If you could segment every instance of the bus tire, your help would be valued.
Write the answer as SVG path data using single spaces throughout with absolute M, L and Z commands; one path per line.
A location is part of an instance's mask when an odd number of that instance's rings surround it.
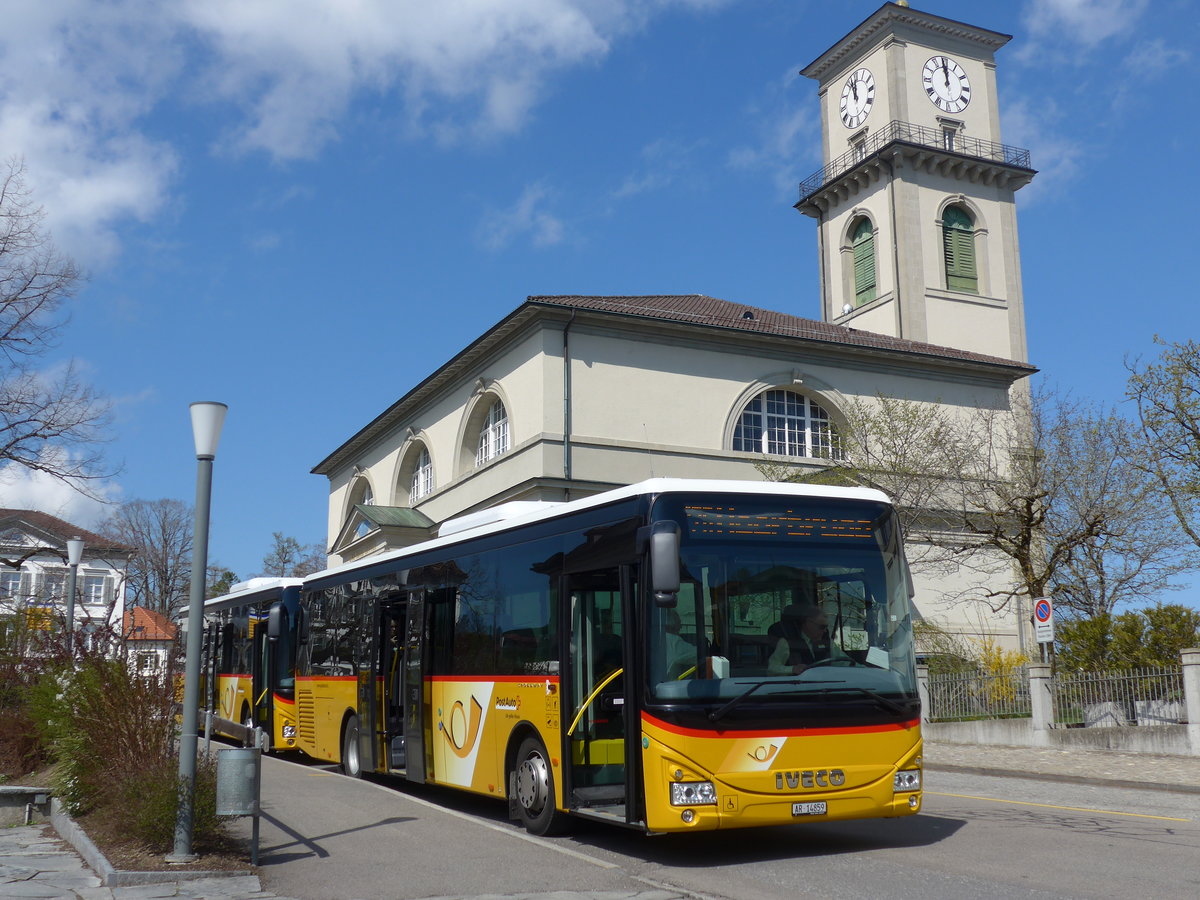
M 519 817 L 527 831 L 536 835 L 543 836 L 561 833 L 566 830 L 569 821 L 567 816 L 556 809 L 554 782 L 549 757 L 541 740 L 535 736 L 528 736 L 521 744 L 515 759 L 514 777 L 511 783 L 515 784 L 515 796 Z
M 352 778 L 362 778 L 361 760 L 359 750 L 359 740 L 360 724 L 357 715 L 351 715 L 347 721 L 343 734 L 342 745 L 342 769 L 345 775 Z

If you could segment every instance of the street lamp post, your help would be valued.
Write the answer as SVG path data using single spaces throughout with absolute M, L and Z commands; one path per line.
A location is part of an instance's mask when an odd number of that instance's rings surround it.
M 197 473 L 192 562 L 186 650 L 185 684 L 180 743 L 179 775 L 180 785 L 174 849 L 167 859 L 174 862 L 187 862 L 194 858 L 192 846 L 196 764 L 201 644 L 203 629 L 203 608 L 206 576 L 209 522 L 213 465 L 227 406 L 218 402 L 195 402 L 190 407 L 197 462 Z
M 78 568 L 80 564 L 85 546 L 83 539 L 77 536 L 67 541 L 68 574 L 67 597 L 66 631 L 71 653 L 74 653 L 74 622 Z

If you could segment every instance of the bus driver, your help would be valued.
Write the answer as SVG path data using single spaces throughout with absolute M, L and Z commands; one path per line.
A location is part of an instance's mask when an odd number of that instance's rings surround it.
M 826 613 L 821 607 L 814 604 L 791 604 L 784 608 L 780 622 L 770 630 L 771 634 L 780 638 L 768 662 L 768 672 L 773 675 L 786 674 L 800 674 L 812 665 L 825 661 L 849 658 L 830 638 Z

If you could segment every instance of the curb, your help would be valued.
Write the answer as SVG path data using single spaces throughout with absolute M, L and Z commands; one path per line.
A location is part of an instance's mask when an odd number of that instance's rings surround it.
M 51 824 L 61 838 L 72 846 L 96 873 L 103 887 L 124 887 L 198 880 L 239 878 L 253 880 L 252 892 L 261 892 L 261 885 L 257 875 L 238 872 L 193 870 L 151 871 L 117 871 L 78 824 L 66 812 L 57 798 L 51 798 Z
M 1011 769 L 1003 769 L 961 765 L 930 763 L 926 762 L 922 768 L 931 771 L 1010 778 L 1014 777 L 1051 782 L 1095 785 L 1153 791 L 1179 793 L 1200 794 L 1200 785 L 1174 784 L 1085 776 L 1027 771 L 1018 772 Z

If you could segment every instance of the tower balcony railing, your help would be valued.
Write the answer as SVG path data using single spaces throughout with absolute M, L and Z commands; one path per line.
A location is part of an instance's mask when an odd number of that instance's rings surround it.
M 799 189 L 801 203 L 829 183 L 835 180 L 891 143 L 902 143 L 925 147 L 964 157 L 979 159 L 1024 169 L 1031 170 L 1029 150 L 995 142 L 965 136 L 958 131 L 894 120 L 846 153 L 834 160 L 802 182 Z

